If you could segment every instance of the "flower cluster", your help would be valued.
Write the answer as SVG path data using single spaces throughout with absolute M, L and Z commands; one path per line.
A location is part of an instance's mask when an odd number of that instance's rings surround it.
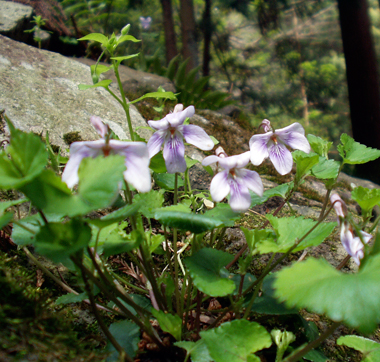
M 347 207 L 345 203 L 338 194 L 334 193 L 330 196 L 330 200 L 334 208 L 337 215 L 337 221 L 340 228 L 340 235 L 341 241 L 343 246 L 347 252 L 354 260 L 356 264 L 360 265 L 360 261 L 364 256 L 364 244 L 368 243 L 373 236 L 363 231 L 359 231 L 360 235 L 356 235 L 354 230 L 352 226 L 347 219 Z
M 127 142 L 110 139 L 109 127 L 98 117 L 93 116 L 90 120 L 100 136 L 100 140 L 73 143 L 70 148 L 71 157 L 63 173 L 62 178 L 70 188 L 78 182 L 78 170 L 83 157 L 96 157 L 100 155 L 119 154 L 125 157 L 126 170 L 124 174 L 125 180 L 130 183 L 139 191 L 148 192 L 151 187 L 151 181 L 149 168 L 150 158 L 157 154 L 163 145 L 163 155 L 168 173 L 178 173 L 186 171 L 185 150 L 184 140 L 204 151 L 213 149 L 214 145 L 212 140 L 201 127 L 184 123 L 186 119 L 193 116 L 195 112 L 194 106 L 190 106 L 183 110 L 183 104 L 177 104 L 172 112 L 159 121 L 149 120 L 148 124 L 156 131 L 146 144 L 142 142 Z M 293 158 L 287 146 L 310 153 L 310 146 L 305 136 L 303 127 L 297 122 L 285 128 L 274 131 L 268 120 L 263 120 L 260 126 L 265 130 L 263 134 L 254 135 L 249 141 L 250 151 L 237 155 L 228 157 L 221 147 L 217 148 L 216 155 L 206 157 L 202 163 L 205 167 L 215 163 L 223 169 L 213 179 L 210 186 L 210 192 L 214 201 L 220 201 L 230 195 L 229 205 L 236 212 L 244 212 L 250 207 L 251 201 L 250 190 L 262 197 L 263 193 L 263 184 L 257 172 L 245 168 L 250 161 L 253 165 L 260 165 L 268 156 L 281 176 L 290 172 L 293 164 Z

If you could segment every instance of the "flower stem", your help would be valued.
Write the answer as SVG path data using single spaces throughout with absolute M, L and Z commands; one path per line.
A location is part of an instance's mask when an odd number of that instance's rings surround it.
M 332 325 L 315 340 L 309 344 L 302 348 L 297 351 L 297 350 L 291 355 L 283 360 L 283 362 L 296 362 L 300 360 L 303 356 L 313 349 L 317 348 L 320 344 L 330 336 L 341 323 L 339 322 L 334 322 Z

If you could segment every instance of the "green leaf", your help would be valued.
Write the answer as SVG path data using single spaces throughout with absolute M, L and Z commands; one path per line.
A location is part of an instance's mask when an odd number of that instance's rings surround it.
M 150 92 L 152 93 L 147 93 L 141 97 L 135 100 L 129 102 L 129 104 L 133 104 L 138 102 L 144 99 L 149 98 L 161 99 L 163 98 L 165 99 L 176 100 L 177 98 L 173 92 Z
M 128 320 L 124 320 L 118 322 L 112 323 L 109 328 L 109 331 L 119 344 L 126 352 L 131 358 L 134 358 L 138 349 L 138 343 L 140 340 L 140 330 L 138 326 L 132 322 Z M 106 350 L 113 353 L 105 360 L 108 362 L 114 362 L 119 361 L 119 354 L 109 341 L 107 344 Z
M 189 169 L 193 166 L 198 163 L 201 163 L 198 160 L 190 158 L 191 157 L 185 156 L 185 160 L 187 167 L 187 169 Z
M 380 285 L 378 279 L 380 267 L 380 255 L 375 255 L 367 261 L 357 274 L 345 274 L 338 271 L 324 260 L 311 258 L 303 262 L 297 263 L 276 273 L 275 290 L 276 297 L 285 302 L 290 307 L 305 308 L 314 313 L 324 314 L 333 321 L 341 321 L 350 327 L 357 329 L 361 333 L 370 333 L 374 331 L 380 321 Z
M 207 210 L 204 214 L 205 217 L 210 218 L 215 218 L 213 219 L 223 222 L 220 224 L 227 227 L 231 227 L 235 225 L 235 221 L 237 221 L 240 217 L 240 213 L 236 213 L 232 211 L 231 207 L 228 204 L 218 203 L 217 206 L 210 210 Z
M 337 339 L 337 345 L 344 345 L 359 351 L 364 354 L 364 359 L 362 359 L 362 362 L 376 362 L 380 361 L 380 344 L 370 339 L 365 338 L 360 336 L 353 335 L 343 336 Z
M 11 134 L 11 141 L 6 150 L 10 157 L 10 160 L 6 153 L 2 152 L 0 155 L 0 187 L 6 189 L 19 188 L 32 180 L 42 172 L 48 161 L 48 154 L 43 143 L 38 136 L 31 133 L 25 133 L 14 128 Z
M 99 82 L 93 85 L 89 85 L 83 84 L 78 85 L 78 87 L 80 90 L 84 90 L 92 88 L 102 87 L 107 89 L 108 87 L 112 82 L 112 80 L 107 79 L 105 80 L 99 81 Z
M 12 240 L 16 245 L 20 246 L 32 244 L 35 242 L 35 235 L 40 231 L 40 227 L 43 223 L 41 216 L 37 213 L 36 215 L 30 216 L 17 221 L 17 223 L 14 223 L 12 231 L 12 237 L 11 235 Z
M 110 206 L 117 198 L 119 189 L 119 185 L 123 179 L 123 173 L 126 169 L 124 157 L 119 155 L 109 155 L 111 156 L 92 158 L 88 157 L 83 159 L 80 165 L 78 173 L 79 177 L 78 194 L 93 210 Z
M 297 167 L 296 168 L 296 180 L 299 181 L 304 177 L 310 173 L 311 168 L 319 162 L 319 157 L 318 155 L 314 153 L 310 153 L 308 154 L 302 151 L 298 150 L 297 150 L 292 153 L 292 155 Z
M 65 223 L 49 223 L 42 226 L 36 237 L 35 246 L 38 253 L 45 256 L 55 262 L 62 262 L 62 260 L 68 259 L 71 255 L 81 250 L 87 246 L 91 238 L 91 229 L 88 225 L 77 219 L 73 219 Z
M 78 39 L 79 41 L 90 40 L 98 42 L 105 46 L 108 44 L 109 38 L 104 35 L 100 33 L 92 33 Z
M 333 142 L 329 142 L 319 137 L 315 136 L 311 134 L 308 134 L 307 137 L 311 147 L 315 153 L 322 157 L 328 158 L 328 152 L 333 144 Z
M 295 243 L 298 240 L 302 237 L 313 227 L 318 223 L 310 219 L 305 219 L 301 216 L 299 217 L 277 218 L 271 215 L 267 215 L 267 218 L 272 225 L 277 235 L 278 239 L 276 240 L 270 238 L 261 241 L 257 246 L 260 253 L 278 252 L 283 253 L 288 251 Z M 323 223 L 317 226 L 292 252 L 296 252 L 311 246 L 316 246 L 322 243 L 326 237 L 330 235 L 336 225 L 335 221 L 328 223 Z
M 77 195 L 73 195 L 64 182 L 51 170 L 44 170 L 38 177 L 28 184 L 19 188 L 31 201 L 33 205 L 47 213 L 55 213 L 70 216 L 84 215 L 93 209 L 83 201 Z
M 161 223 L 170 227 L 174 227 L 186 231 L 190 231 L 197 234 L 210 230 L 223 224 L 223 220 L 199 214 L 194 214 L 189 212 L 173 211 L 168 208 L 162 208 L 155 211 L 155 219 L 160 221 Z
M 139 210 L 140 214 L 141 213 L 148 218 L 153 218 L 154 216 L 155 210 L 161 208 L 163 204 L 164 200 L 163 192 L 159 191 L 151 190 L 150 192 L 146 193 L 141 193 L 134 196 L 133 203 L 138 202 L 141 206 Z
M 235 283 L 231 280 L 222 276 L 221 272 L 226 265 L 232 261 L 233 256 L 220 250 L 205 248 L 200 250 L 192 256 L 185 259 L 185 263 L 196 287 L 205 294 L 215 297 L 228 295 L 233 293 L 235 289 Z
M 103 228 L 110 225 L 120 221 L 124 220 L 130 216 L 136 214 L 142 204 L 136 202 L 132 205 L 126 205 L 123 207 L 111 213 L 104 216 L 99 219 L 85 219 L 85 221 L 100 228 Z M 138 196 L 137 194 L 135 197 Z
M 4 201 L 0 202 L 0 215 L 3 214 L 6 209 L 12 206 L 20 204 L 28 201 L 27 199 L 23 198 L 24 199 L 12 200 L 8 201 Z
M 112 60 L 116 60 L 120 65 L 120 61 L 121 63 L 122 61 L 137 57 L 140 54 L 138 53 L 134 54 L 125 56 L 115 57 L 111 57 Z
M 246 320 L 233 320 L 235 321 L 225 323 L 217 328 L 200 332 L 201 337 L 206 344 L 211 357 L 213 358 L 215 362 L 237 362 L 246 361 L 249 355 L 264 348 L 268 348 L 271 346 L 272 342 L 270 334 L 262 326 L 255 322 L 250 322 Z
M 144 239 L 144 235 L 140 231 L 136 230 L 132 231 L 130 234 L 126 234 L 122 228 L 117 225 L 113 225 L 113 227 L 109 227 L 102 230 L 100 234 L 99 240 L 102 245 L 103 249 L 103 254 L 106 258 L 111 255 L 117 255 L 126 252 L 128 252 L 136 248 L 142 243 Z
M 277 196 L 281 197 L 285 199 L 289 191 L 294 187 L 294 184 L 295 183 L 292 182 L 288 183 L 282 184 L 270 189 L 265 191 L 262 197 L 261 197 L 250 191 L 251 197 L 251 207 L 262 204 L 272 197 Z
M 149 239 L 149 249 L 150 253 L 157 252 L 155 253 L 159 253 L 159 250 L 156 251 L 157 248 L 165 241 L 165 237 L 163 235 L 159 234 L 155 235 L 151 235 Z
M 109 66 L 106 66 L 102 64 L 98 64 L 96 65 L 91 65 L 91 74 L 96 73 L 98 76 L 112 69 L 113 69 L 113 65 Z
M 153 170 L 154 173 L 166 173 L 167 171 L 164 158 L 163 157 L 162 152 L 160 152 L 150 159 L 150 169 Z
M 153 178 L 158 186 L 167 190 L 174 190 L 175 186 L 175 174 L 163 173 L 153 173 Z M 182 178 L 178 176 L 178 187 L 184 186 L 184 182 Z
M 185 341 L 175 342 L 174 345 L 176 346 L 184 349 L 187 351 L 187 355 L 191 355 L 191 361 L 194 362 L 211 362 L 213 361 L 210 355 L 209 354 L 207 347 L 203 340 L 199 340 L 196 342 Z
M 55 304 L 59 305 L 62 304 L 66 304 L 82 302 L 83 300 L 88 299 L 87 293 L 86 292 L 78 294 L 70 293 L 60 296 L 55 302 Z
M 6 212 L 0 216 L 0 230 L 4 227 L 8 225 L 11 221 L 13 218 L 13 213 L 9 212 Z
M 117 39 L 117 43 L 118 45 L 126 41 L 139 42 L 141 42 L 141 40 L 136 39 L 134 36 L 130 35 L 123 35 Z
M 81 302 L 89 298 L 86 292 L 84 292 L 79 294 L 70 293 L 60 296 L 55 302 L 55 304 L 59 305 L 60 304 L 65 304 L 76 303 Z M 93 292 L 92 290 L 93 295 L 97 295 L 100 291 L 98 287 L 95 284 L 93 287 Z
M 380 203 L 380 189 L 370 189 L 359 186 L 354 189 L 351 194 L 353 200 L 355 200 L 359 205 L 362 209 L 363 213 L 367 213 L 371 211 L 372 210 L 374 206 Z
M 263 314 L 277 315 L 298 314 L 298 310 L 294 308 L 288 308 L 284 302 L 279 302 L 275 297 L 275 290 L 273 285 L 275 280 L 275 274 L 270 274 L 265 278 L 261 288 L 260 296 L 257 296 L 251 309 L 252 312 Z M 247 307 L 253 295 L 252 291 L 247 296 L 243 304 L 243 307 Z
M 303 357 L 304 360 L 315 362 L 329 362 L 330 360 L 321 352 L 317 350 L 314 349 L 310 351 L 305 355 Z
M 169 313 L 165 313 L 165 312 L 153 309 L 152 310 L 152 314 L 157 320 L 162 330 L 172 335 L 177 341 L 181 339 L 182 319 L 177 315 L 173 315 Z
M 337 161 L 332 160 L 328 160 L 324 157 L 320 157 L 319 160 L 318 164 L 312 167 L 311 171 L 313 175 L 319 179 L 336 179 L 338 176 L 340 167 L 340 163 Z
M 251 255 L 255 255 L 254 254 L 257 249 L 257 244 L 264 242 L 265 240 L 269 240 L 273 243 L 275 243 L 277 238 L 277 237 L 274 231 L 266 229 L 267 230 L 252 229 L 252 230 L 241 227 L 241 229 L 243 232 L 245 236 Z
M 342 143 L 337 147 L 340 155 L 343 159 L 343 163 L 348 164 L 361 164 L 377 159 L 380 155 L 380 150 L 368 147 L 357 142 L 352 138 L 346 134 L 342 134 L 340 139 Z

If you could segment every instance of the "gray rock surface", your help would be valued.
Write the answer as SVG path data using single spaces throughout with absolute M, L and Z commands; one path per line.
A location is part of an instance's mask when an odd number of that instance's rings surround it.
M 119 71 L 120 77 L 122 81 L 124 91 L 127 93 L 138 93 L 155 92 L 159 86 L 163 87 L 167 91 L 175 92 L 175 88 L 173 83 L 167 78 L 157 75 L 141 71 L 136 70 L 128 67 L 124 65 L 119 65 Z M 91 59 L 85 58 L 74 58 L 78 61 L 89 66 L 96 64 L 96 61 Z M 109 71 L 104 73 L 103 74 L 106 79 L 111 79 L 116 84 L 116 78 L 113 71 Z M 101 62 L 99 63 L 108 66 L 110 65 L 106 63 Z
M 29 41 L 33 36 L 29 33 L 25 33 L 24 30 L 32 28 L 30 21 L 31 21 L 33 13 L 33 7 L 9 1 L 0 1 L 0 34 L 11 38 L 16 40 L 25 42 Z
M 12 40 L 6 37 L 0 36 L 0 105 L 0 109 L 5 109 L 7 115 L 19 129 L 45 134 L 48 129 L 51 143 L 64 149 L 68 147 L 63 140 L 64 134 L 78 131 L 83 140 L 97 139 L 98 136 L 89 121 L 90 115 L 97 115 L 104 119 L 121 139 L 129 138 L 126 116 L 120 104 L 103 88 L 83 90 L 78 89 L 78 84 L 92 84 L 89 67 L 74 60 L 62 56 L 58 54 L 38 49 Z M 134 127 L 146 126 L 146 122 L 134 106 L 131 106 L 131 116 Z M 142 137 L 148 138 L 151 132 L 147 130 L 138 131 Z

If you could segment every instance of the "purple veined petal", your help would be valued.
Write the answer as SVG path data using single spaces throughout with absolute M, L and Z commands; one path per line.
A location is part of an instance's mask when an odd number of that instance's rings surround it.
M 261 122 L 260 126 L 263 128 L 264 132 L 270 132 L 272 129 L 270 121 L 267 119 L 265 119 Z
M 259 196 L 263 196 L 264 189 L 261 178 L 260 177 L 258 173 L 254 171 L 245 169 L 236 169 L 235 172 L 237 176 L 241 181 L 238 182 L 243 184 L 249 189 Z
M 266 158 L 269 156 L 268 149 L 268 142 L 270 141 L 271 137 L 274 134 L 271 132 L 267 132 L 269 133 L 254 135 L 252 136 L 249 142 L 251 160 L 252 164 L 257 166 L 261 164 L 264 160 Z
M 151 120 L 148 121 L 149 126 L 154 129 L 157 130 L 167 130 L 170 126 L 169 122 L 167 121 L 166 117 L 160 120 L 155 121 Z
M 96 140 L 98 141 L 79 142 L 75 142 L 71 144 L 70 149 L 70 157 L 63 172 L 62 176 L 62 180 L 66 183 L 69 188 L 71 188 L 78 183 L 79 179 L 78 174 L 79 167 L 81 162 L 83 158 L 90 157 L 94 158 L 99 155 L 103 154 L 102 148 L 105 144 L 104 140 Z
M 168 134 L 168 131 L 164 130 L 159 130 L 154 133 L 149 140 L 147 144 L 148 149 L 149 153 L 149 157 L 151 158 L 159 152 L 167 134 Z
M 235 212 L 244 212 L 248 210 L 251 204 L 251 196 L 249 192 L 248 187 L 241 181 L 243 180 L 229 178 L 230 188 L 230 198 L 229 202 L 231 209 Z
M 293 160 L 292 156 L 290 152 L 286 147 L 286 146 L 279 142 L 276 144 L 271 140 L 268 145 L 269 158 L 278 172 L 283 175 L 290 173 L 292 169 L 293 164 Z
M 149 192 L 151 189 L 151 177 L 149 167 L 150 160 L 149 155 L 148 149 L 145 143 L 141 142 L 131 142 L 131 144 L 124 150 L 123 154 L 125 157 L 125 162 L 127 169 L 123 174 L 126 181 L 134 186 L 138 191 L 143 192 Z
M 300 150 L 308 154 L 311 150 L 310 144 L 305 136 L 305 132 L 302 126 L 298 123 L 295 123 L 282 129 L 276 130 L 275 134 L 278 138 L 280 140 L 287 145 L 294 149 Z
M 204 166 L 208 166 L 214 163 L 215 163 L 219 162 L 220 158 L 219 157 L 215 155 L 210 155 L 212 156 L 208 156 L 203 159 L 202 164 Z
M 108 125 L 104 124 L 101 118 L 97 116 L 91 116 L 90 119 L 90 121 L 97 132 L 102 138 L 106 138 L 105 137 L 108 132 L 108 128 L 109 129 Z
M 193 145 L 202 150 L 211 150 L 214 146 L 214 144 L 212 140 L 202 128 L 198 126 L 194 125 L 182 125 L 184 126 L 179 126 L 178 125 L 177 130 L 182 133 L 186 141 L 187 142 Z
M 181 125 L 182 125 L 186 118 L 194 116 L 195 110 L 194 106 L 190 106 L 188 107 L 182 111 L 170 113 L 164 118 L 169 122 L 170 126 L 175 128 Z
M 185 172 L 187 167 L 184 156 L 185 152 L 185 147 L 183 141 L 182 136 L 179 132 L 175 132 L 173 136 L 170 134 L 166 135 L 164 143 L 163 155 L 168 173 Z
M 210 184 L 210 192 L 211 196 L 214 201 L 219 202 L 221 201 L 229 194 L 230 190 L 230 185 L 228 179 L 229 172 L 226 170 L 220 172 L 214 176 Z
M 226 157 L 220 157 L 219 159 L 219 163 L 222 168 L 226 169 L 239 168 L 237 169 L 247 166 L 250 160 L 250 151 L 247 151 L 247 152 L 237 155 Z

